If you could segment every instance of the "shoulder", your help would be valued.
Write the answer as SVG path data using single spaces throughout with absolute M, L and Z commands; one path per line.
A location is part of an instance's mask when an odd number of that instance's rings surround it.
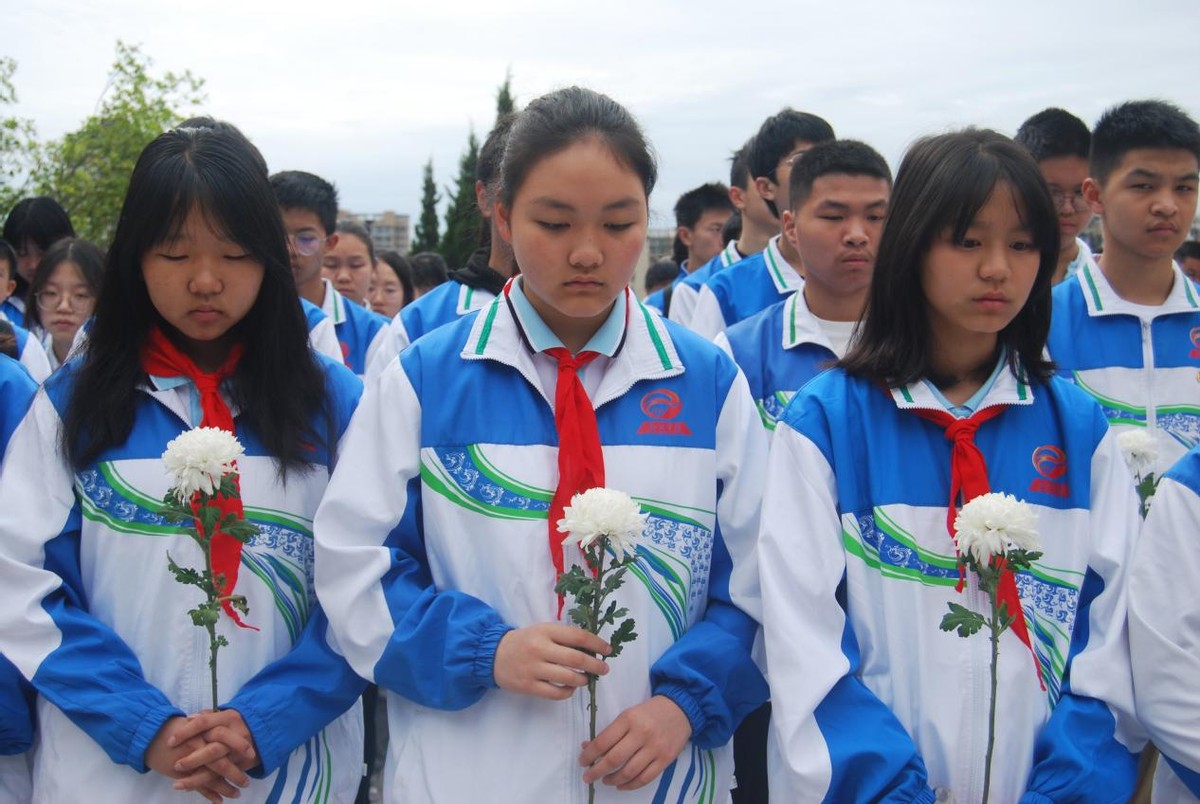
M 325 379 L 327 397 L 340 430 L 344 429 L 363 392 L 363 381 L 343 364 L 326 355 L 314 352 L 313 356 Z
M 299 300 L 310 329 L 322 321 L 327 319 L 325 313 L 316 305 L 300 296 Z

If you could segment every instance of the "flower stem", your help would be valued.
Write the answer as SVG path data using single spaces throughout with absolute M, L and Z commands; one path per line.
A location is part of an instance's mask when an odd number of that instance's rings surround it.
M 212 711 L 216 712 L 218 705 L 217 657 L 219 646 L 217 642 L 216 622 L 206 625 L 209 638 L 210 657 L 209 661 L 212 704 Z M 218 599 L 218 593 L 216 587 L 216 579 L 213 571 L 211 549 L 211 539 L 201 538 L 201 547 L 204 555 L 208 585 L 206 589 L 206 594 L 210 605 L 216 603 Z
M 991 602 L 992 617 L 990 623 L 991 641 L 990 684 L 991 691 L 989 711 L 988 730 L 988 738 L 985 765 L 985 776 L 982 800 L 983 804 L 987 804 L 990 787 L 990 778 L 995 738 L 995 722 L 997 695 L 998 647 L 1001 627 L 997 593 L 996 589 L 990 589 L 989 594 Z
M 607 536 L 598 540 L 596 566 L 595 591 L 592 601 L 592 608 L 590 620 L 592 631 L 598 635 L 600 615 L 603 602 L 602 590 L 605 571 L 604 560 L 606 554 Z M 596 686 L 597 679 L 595 675 L 589 674 L 588 678 L 589 710 L 590 717 L 589 734 L 590 742 L 596 739 L 597 719 Z M 589 783 L 589 804 L 593 804 L 595 797 L 595 788 L 594 783 Z

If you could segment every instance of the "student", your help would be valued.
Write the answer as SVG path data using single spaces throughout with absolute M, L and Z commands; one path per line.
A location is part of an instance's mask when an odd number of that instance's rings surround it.
M 674 211 L 677 227 L 676 236 L 685 256 L 680 262 L 675 284 L 719 254 L 723 247 L 721 236 L 724 225 L 734 210 L 729 194 L 729 189 L 717 182 L 711 182 L 692 189 L 682 194 L 675 204 Z M 672 295 L 665 290 L 648 295 L 643 303 L 668 316 Z
M 47 381 L 10 441 L 0 491 L 0 650 L 29 678 L 39 694 L 33 781 L 39 800 L 106 802 L 167 802 L 192 789 L 214 802 L 230 796 L 253 802 L 304 800 L 319 788 L 331 801 L 352 799 L 361 777 L 362 719 L 355 702 L 364 686 L 326 640 L 326 619 L 313 598 L 311 521 L 362 385 L 345 368 L 308 350 L 304 315 L 293 301 L 285 235 L 260 154 L 233 126 L 201 117 L 157 137 L 138 158 L 109 254 L 86 351 Z M 220 711 L 205 713 L 209 673 L 205 630 L 187 623 L 197 595 L 168 572 L 168 554 L 182 566 L 204 566 L 202 551 L 180 528 L 165 524 L 156 510 L 170 483 L 160 458 L 169 440 L 200 424 L 234 429 L 248 453 L 237 462 L 246 517 L 262 530 L 239 548 L 242 570 L 230 583 L 248 601 L 247 630 L 222 620 L 218 632 L 229 640 L 219 660 Z
M 26 329 L 6 319 L 1 310 L 0 319 L 11 328 L 15 340 L 13 357 L 23 365 L 35 382 L 40 384 L 52 372 L 46 351 L 38 340 Z M 0 239 L 0 310 L 7 299 L 16 289 L 16 271 L 17 259 L 15 251 L 7 241 Z
M 42 196 L 22 199 L 10 210 L 3 227 L 3 239 L 12 245 L 17 254 L 16 288 L 0 308 L 0 313 L 17 326 L 25 326 L 25 303 L 35 270 L 44 252 L 59 239 L 76 236 L 68 215 L 56 200 Z
M 1175 251 L 1175 259 L 1185 275 L 1194 282 L 1200 282 L 1200 241 L 1187 240 Z
M 67 360 L 85 322 L 92 315 L 102 279 L 104 255 L 96 245 L 81 239 L 67 238 L 58 241 L 44 253 L 32 278 L 26 309 L 26 319 L 30 329 L 40 340 L 52 371 L 57 369 Z
M 668 317 L 681 324 L 688 325 L 694 312 L 700 289 L 715 273 L 749 256 L 758 254 L 766 247 L 771 237 L 779 231 L 779 225 L 757 189 L 749 168 L 749 155 L 755 139 L 751 138 L 732 156 L 729 195 L 736 212 L 729 220 L 738 219 L 741 225 L 734 242 L 727 242 L 721 252 L 679 282 L 675 287 Z
M 732 785 L 729 737 L 744 714 L 765 700 L 765 686 L 749 654 L 756 624 L 736 602 L 748 594 L 765 440 L 741 375 L 727 355 L 639 305 L 627 286 L 645 243 L 654 160 L 635 120 L 613 100 L 588 90 L 568 87 L 530 102 L 513 125 L 503 164 L 497 223 L 523 270 L 488 307 L 419 339 L 388 367 L 355 418 L 328 493 L 317 515 L 318 591 L 347 657 L 359 672 L 389 689 L 389 801 L 579 801 L 593 780 L 601 802 L 720 801 Z M 555 527 L 570 494 L 597 484 L 625 491 L 651 509 L 638 564 L 613 599 L 635 618 L 638 637 L 611 664 L 592 657 L 609 649 L 603 640 L 560 621 L 555 575 L 583 558 Z M 598 673 L 598 737 L 580 750 L 587 734 L 586 672 Z M 461 748 L 471 746 L 471 772 L 462 772 Z
M 33 742 L 34 727 L 32 706 L 33 700 L 32 689 L 13 664 L 0 653 L 0 804 L 23 804 L 32 800 L 29 750 Z M 0 456 L 2 456 L 19 421 L 25 414 L 37 388 L 37 384 L 14 358 L 0 354 Z M 0 479 L 3 468 L 0 464 Z
M 711 339 L 733 324 L 745 319 L 799 288 L 804 280 L 799 256 L 782 233 L 780 211 L 790 208 L 788 193 L 789 177 L 796 161 L 817 143 L 834 139 L 833 128 L 820 117 L 788 108 L 767 119 L 756 133 L 748 164 L 757 190 L 776 222 L 775 234 L 762 251 L 711 277 L 700 290 L 695 310 L 689 324 L 692 329 Z
M 1159 761 L 1152 785 L 1155 802 L 1200 802 L 1200 747 L 1195 726 L 1200 709 L 1194 683 L 1200 664 L 1196 586 L 1200 581 L 1200 566 L 1194 545 L 1195 535 L 1200 529 L 1200 446 L 1194 447 L 1167 472 L 1159 482 L 1136 547 L 1129 581 L 1129 630 L 1138 717 L 1166 761 Z
M 418 298 L 427 294 L 437 287 L 447 282 L 449 277 L 449 269 L 443 256 L 435 252 L 423 252 L 413 255 L 410 259 L 410 263 L 413 267 L 414 295 Z
M 1095 262 L 1088 244 L 1079 236 L 1092 220 L 1092 210 L 1083 192 L 1083 183 L 1088 177 L 1088 159 L 1091 137 L 1085 122 L 1061 109 L 1048 108 L 1027 119 L 1018 130 L 1014 139 L 1029 150 L 1049 187 L 1057 212 L 1061 238 L 1059 257 L 1052 283 L 1057 284 L 1076 273 L 1083 264 Z
M 345 299 L 322 274 L 322 266 L 331 249 L 336 246 L 339 236 L 335 230 L 338 204 L 336 191 L 330 183 L 319 177 L 303 171 L 284 171 L 271 175 L 271 184 L 278 202 L 288 236 L 289 250 L 296 287 L 302 300 L 318 308 L 333 325 L 338 345 L 336 359 L 340 359 L 358 375 L 363 375 L 370 359 L 385 340 L 386 321 L 357 304 L 347 304 Z
M 329 281 L 342 297 L 362 307 L 366 307 L 372 272 L 375 264 L 375 250 L 370 234 L 365 227 L 353 221 L 339 221 L 336 227 L 337 239 L 324 257 L 323 266 L 323 278 Z
M 845 358 L 799 391 L 780 419 L 771 447 L 758 548 L 767 667 L 772 693 L 771 798 L 780 801 L 981 801 L 990 696 L 990 654 L 986 632 L 966 639 L 938 627 L 951 602 L 979 612 L 988 604 L 970 571 L 962 594 L 947 509 L 959 505 L 952 477 L 963 482 L 963 502 L 988 490 L 1015 495 L 1035 509 L 1044 555 L 1016 579 L 1031 648 L 1013 630 L 1001 637 L 998 662 L 998 733 L 991 773 L 991 801 L 1124 801 L 1132 788 L 1140 742 L 1133 716 L 1124 581 L 1138 523 L 1137 501 L 1114 434 L 1093 401 L 1053 373 L 1043 354 L 1059 240 L 1054 206 L 1034 161 L 1022 147 L 992 131 L 968 130 L 919 140 L 909 151 L 898 172 L 860 333 Z
M 389 331 L 391 336 L 368 368 L 367 379 L 371 383 L 408 344 L 427 333 L 485 306 L 501 292 L 505 283 L 517 270 L 511 247 L 497 233 L 494 212 L 497 198 L 500 167 L 508 134 L 514 118 L 509 115 L 499 119 L 481 147 L 476 167 L 475 195 L 480 214 L 488 226 L 481 236 L 481 243 L 463 268 L 452 272 L 447 282 L 444 261 L 440 263 L 441 277 L 435 281 L 428 276 L 430 272 L 428 265 L 436 255 L 417 255 L 411 258 L 415 301 L 393 317 Z
M 412 269 L 407 259 L 395 251 L 387 250 L 377 254 L 376 265 L 369 294 L 370 308 L 390 320 L 404 307 L 413 300 Z
M 673 260 L 662 259 L 652 263 L 648 268 L 644 279 L 646 295 L 649 296 L 670 286 L 678 276 L 678 265 Z
M 1102 221 L 1104 251 L 1096 264 L 1084 264 L 1077 275 L 1056 288 L 1048 351 L 1061 370 L 1098 401 L 1114 429 L 1144 428 L 1154 436 L 1160 457 L 1153 471 L 1160 476 L 1200 437 L 1200 386 L 1195 382 L 1200 363 L 1200 293 L 1173 262 L 1173 254 L 1185 239 L 1197 208 L 1200 127 L 1177 107 L 1158 101 L 1134 101 L 1105 111 L 1093 131 L 1089 177 L 1084 184 L 1084 194 Z

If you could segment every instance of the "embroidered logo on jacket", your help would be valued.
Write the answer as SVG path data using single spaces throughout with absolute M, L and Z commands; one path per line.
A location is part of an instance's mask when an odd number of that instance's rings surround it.
M 1069 497 L 1069 487 L 1067 483 L 1058 481 L 1065 475 L 1067 468 L 1066 454 L 1061 448 L 1051 445 L 1044 445 L 1036 448 L 1032 455 L 1032 463 L 1039 476 L 1032 481 L 1029 491 L 1046 493 L 1060 497 Z
M 1193 347 L 1189 354 L 1189 357 L 1195 359 L 1200 357 L 1200 327 L 1195 327 L 1190 330 L 1189 336 Z
M 678 395 L 672 391 L 660 388 L 648 392 L 642 399 L 640 405 L 641 411 L 649 418 L 637 429 L 637 434 L 691 435 L 691 431 L 683 421 L 672 421 L 682 413 L 683 404 Z

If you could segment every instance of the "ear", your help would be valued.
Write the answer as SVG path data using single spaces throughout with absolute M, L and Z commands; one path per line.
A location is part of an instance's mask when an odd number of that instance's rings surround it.
M 477 207 L 482 217 L 486 219 L 490 216 L 490 206 L 487 199 L 486 187 L 482 181 L 476 180 L 474 186 L 474 193 Z
M 6 282 L 0 283 L 0 303 L 8 299 L 16 289 L 16 280 L 9 278 Z
M 763 199 L 774 201 L 776 200 L 776 184 L 766 177 L 758 177 L 754 179 L 755 188 Z
M 730 188 L 729 193 L 730 201 L 739 212 L 744 212 L 746 205 L 745 192 L 742 188 L 734 186 Z
M 1082 188 L 1083 194 L 1094 214 L 1099 215 L 1103 215 L 1103 210 L 1102 189 L 1099 183 L 1093 177 L 1089 177 L 1082 183 Z
M 335 248 L 340 239 L 340 235 L 336 232 L 329 234 L 324 242 L 323 251 L 321 252 L 322 257 L 334 248 Z
M 684 246 L 690 249 L 694 238 L 694 231 L 684 226 L 677 226 L 677 235 Z
M 494 208 L 496 228 L 503 240 L 511 245 L 512 244 L 511 211 L 504 203 L 496 203 Z
M 797 241 L 796 222 L 796 218 L 791 210 L 783 210 L 781 214 L 781 220 L 783 233 L 787 240 L 799 254 L 800 249 Z

